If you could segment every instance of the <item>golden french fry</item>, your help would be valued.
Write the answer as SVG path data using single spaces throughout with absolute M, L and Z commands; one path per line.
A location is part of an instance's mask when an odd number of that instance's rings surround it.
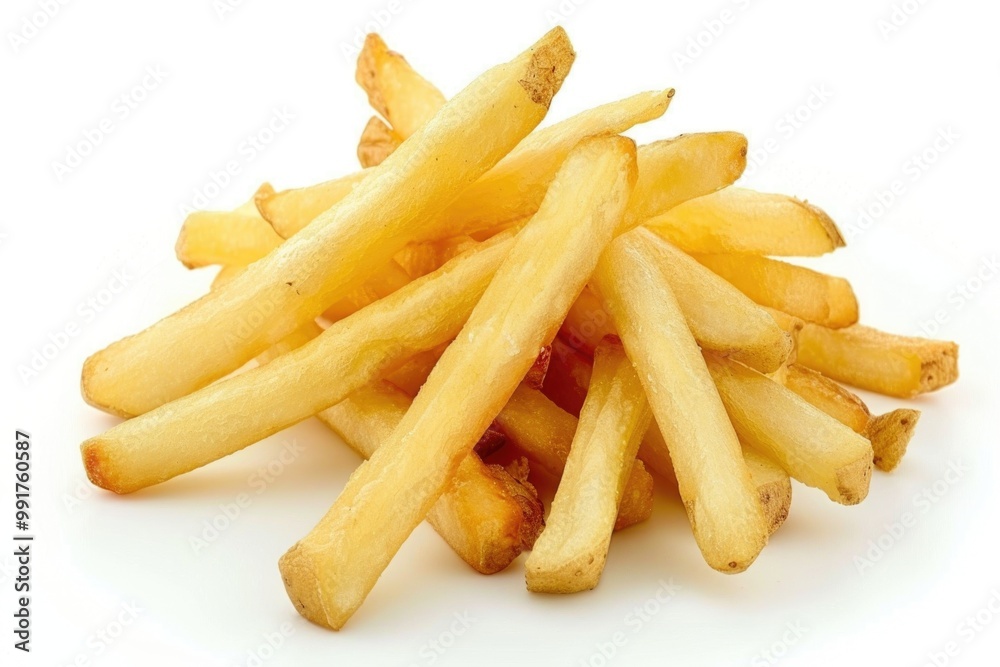
M 867 496 L 872 472 L 873 452 L 868 440 L 813 406 L 781 384 L 739 363 L 706 353 L 708 366 L 734 426 L 742 441 L 781 465 L 791 476 L 805 484 L 823 490 L 834 501 L 847 505 L 857 504 Z
M 444 353 L 391 438 L 353 473 L 340 497 L 316 527 L 281 558 L 280 567 L 288 594 L 299 613 L 315 623 L 338 630 L 361 604 L 404 540 L 436 501 L 480 435 L 499 412 L 535 360 L 541 347 L 551 340 L 576 294 L 582 289 L 600 254 L 620 223 L 636 174 L 634 142 L 620 137 L 590 138 L 571 151 L 534 219 L 516 236 L 515 244 L 460 333 Z
M 199 211 L 189 214 L 183 224 L 175 246 L 176 256 L 188 269 L 211 265 L 246 265 L 262 257 L 281 244 L 282 240 L 256 210 L 251 203 L 229 212 L 209 211 Z M 274 192 L 270 185 L 264 183 L 255 196 Z
M 774 534 L 783 524 L 787 518 L 792 500 L 792 486 L 789 474 L 777 464 L 768 458 L 749 447 L 743 446 L 743 454 L 752 478 L 757 489 L 759 498 L 764 511 L 769 536 Z
M 357 149 L 357 156 L 362 167 L 367 168 L 379 165 L 402 143 L 403 139 L 380 119 L 376 117 L 370 118 L 363 131 Z
M 395 260 L 390 260 L 376 271 L 371 274 L 364 282 L 324 311 L 323 316 L 332 322 L 338 321 L 374 302 L 393 293 L 411 282 L 411 277 Z
M 370 105 L 387 120 L 394 132 L 404 140 L 415 133 L 445 105 L 446 98 L 436 87 L 413 69 L 402 55 L 390 50 L 378 34 L 372 33 L 367 36 L 357 62 L 356 81 L 368 95 Z
M 513 393 L 495 420 L 496 424 L 519 451 L 535 462 L 550 475 L 558 479 L 562 477 L 578 422 L 577 418 L 563 410 L 540 392 L 522 383 Z M 647 520 L 652 512 L 653 494 L 653 480 L 640 461 L 636 461 L 631 470 L 619 508 L 616 531 Z M 587 373 L 589 377 L 590 368 L 588 363 Z
M 909 409 L 897 409 L 888 413 L 872 417 L 864 433 L 870 439 L 874 452 L 874 463 L 881 470 L 889 472 L 896 468 L 906 451 L 921 413 L 917 410 Z
M 514 242 L 509 235 L 479 246 L 430 275 L 330 326 L 317 339 L 260 367 L 225 379 L 126 422 L 82 444 L 82 453 L 88 476 L 94 484 L 117 493 L 128 493 L 161 482 L 217 460 L 333 405 L 415 354 L 449 341 L 457 334 Z
M 781 261 L 753 255 L 719 254 L 695 254 L 695 259 L 725 279 L 757 303 L 788 313 L 807 321 L 834 328 L 846 327 L 858 322 L 858 304 L 851 285 L 847 280 Z
M 94 406 L 123 416 L 138 415 L 196 390 L 229 373 L 311 319 L 352 290 L 419 234 L 425 223 L 469 184 L 491 168 L 539 123 L 572 64 L 574 55 L 566 33 L 557 27 L 522 55 L 483 74 L 452 100 L 426 126 L 396 151 L 343 201 L 316 219 L 314 224 L 250 266 L 234 281 L 138 334 L 119 341 L 89 358 L 84 366 L 82 388 L 85 399 Z
M 907 398 L 938 389 L 954 382 L 958 377 L 958 346 L 953 342 L 895 335 L 860 325 L 839 329 L 832 329 L 808 323 L 799 334 L 798 363 L 835 380 L 865 389 L 892 396 Z
M 621 235 L 603 254 L 591 281 L 614 325 L 645 389 L 657 423 L 669 449 L 680 492 L 697 542 L 707 563 L 716 570 L 731 573 L 746 570 L 767 542 L 767 524 L 735 433 L 668 280 L 661 269 L 662 262 L 640 229 Z
M 736 359 L 764 372 L 773 372 L 786 360 L 793 346 L 792 340 L 764 310 L 727 282 L 647 229 L 640 229 L 632 234 L 641 238 L 645 248 L 656 255 L 662 271 L 668 281 L 695 339 L 701 347 Z M 602 336 L 615 334 L 614 325 L 597 298 L 591 291 L 585 289 L 572 307 L 561 332 L 574 346 L 589 353 Z
M 795 363 L 797 358 L 798 339 L 799 333 L 806 323 L 801 319 L 778 310 L 764 306 L 761 307 L 771 315 L 777 325 L 790 336 L 792 343 L 792 347 L 785 362 L 785 366 Z
M 484 464 L 477 454 L 471 452 L 458 466 L 452 485 L 438 500 L 427 514 L 427 520 L 463 560 L 479 572 L 489 574 L 505 569 L 523 550 L 531 548 L 542 528 L 542 506 L 533 487 L 524 479 L 515 479 L 500 466 Z M 411 405 L 411 397 L 388 382 L 380 381 L 360 389 L 338 404 L 322 411 L 317 416 L 363 457 L 368 458 L 388 439 Z
M 857 433 L 864 434 L 872 417 L 868 408 L 859 397 L 840 385 L 817 372 L 797 364 L 788 365 L 781 380 L 782 384 L 812 405 L 850 428 Z
M 711 194 L 690 200 L 647 222 L 646 226 L 686 252 L 701 253 L 742 253 L 783 256 L 817 256 L 846 245 L 838 228 L 824 211 L 808 203 L 786 195 L 763 193 L 736 187 L 728 187 Z
M 593 374 L 589 391 L 558 488 L 544 528 L 525 564 L 527 588 L 533 592 L 569 593 L 592 589 L 597 585 L 603 570 L 621 499 L 634 463 L 639 443 L 650 424 L 651 412 L 638 376 L 617 339 L 608 338 L 595 351 Z

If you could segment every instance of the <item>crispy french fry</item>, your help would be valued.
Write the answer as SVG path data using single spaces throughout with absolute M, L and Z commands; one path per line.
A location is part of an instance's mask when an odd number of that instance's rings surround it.
M 906 451 L 921 413 L 917 410 L 909 409 L 897 409 L 888 413 L 872 417 L 865 430 L 865 434 L 871 442 L 874 452 L 874 463 L 881 470 L 889 472 L 896 468 Z
M 403 139 L 380 119 L 376 117 L 371 117 L 363 130 L 357 149 L 357 156 L 362 167 L 367 168 L 379 165 L 402 143 Z
M 847 280 L 781 261 L 754 255 L 720 254 L 695 254 L 694 258 L 722 277 L 759 304 L 780 310 L 808 321 L 835 328 L 845 327 L 858 322 L 858 304 L 851 285 Z
M 590 388 L 555 497 L 545 526 L 525 564 L 527 589 L 535 592 L 570 593 L 594 588 L 599 581 L 605 562 L 621 499 L 634 463 L 639 443 L 650 423 L 651 413 L 641 383 L 619 340 L 610 338 L 597 347 Z
M 794 478 L 805 484 L 823 490 L 834 501 L 847 505 L 857 504 L 866 497 L 871 479 L 873 452 L 868 440 L 813 406 L 797 395 L 771 379 L 739 363 L 706 353 L 708 366 L 734 426 L 742 441 L 778 463 Z
M 356 80 L 368 96 L 370 105 L 387 120 L 394 132 L 404 140 L 415 133 L 439 111 L 446 101 L 445 96 L 431 83 L 414 70 L 402 55 L 390 50 L 378 34 L 372 33 L 367 36 L 357 62 Z
M 646 222 L 646 226 L 686 252 L 701 253 L 742 253 L 784 256 L 815 256 L 830 252 L 845 245 L 839 230 L 826 213 L 811 204 L 785 195 L 764 193 L 742 188 L 728 187 L 711 194 L 687 201 L 666 213 Z
M 317 339 L 258 368 L 228 378 L 119 425 L 81 445 L 88 476 L 94 484 L 117 493 L 128 493 L 166 480 L 217 460 L 337 403 L 413 355 L 454 339 L 513 243 L 509 235 L 474 248 L 470 253 L 328 328 Z
M 788 365 L 782 380 L 782 384 L 812 405 L 844 424 L 857 433 L 864 434 L 871 419 L 871 415 L 867 407 L 859 397 L 840 385 L 817 372 L 796 364 Z
M 894 335 L 860 325 L 839 329 L 832 329 L 808 323 L 799 334 L 798 363 L 835 380 L 865 389 L 892 396 L 907 398 L 938 389 L 954 382 L 958 377 L 958 346 L 952 342 Z
M 701 347 L 732 357 L 764 372 L 773 372 L 786 360 L 793 346 L 792 340 L 764 310 L 724 280 L 646 229 L 636 230 L 635 235 L 641 235 L 645 247 L 656 254 L 662 271 L 669 282 L 690 330 Z M 585 290 L 572 306 L 561 333 L 575 346 L 588 353 L 603 336 L 615 333 L 614 325 L 597 298 L 591 291 Z
M 645 389 L 657 423 L 669 449 L 680 492 L 697 541 L 707 563 L 716 570 L 731 573 L 746 570 L 767 542 L 767 524 L 735 433 L 669 283 L 660 266 L 662 262 L 640 229 L 619 236 L 603 254 L 591 281 L 610 316 Z
M 773 535 L 787 519 L 792 499 L 792 487 L 790 477 L 786 471 L 767 457 L 749 447 L 743 446 L 743 453 L 752 478 L 757 489 L 761 504 L 764 509 L 765 519 L 768 526 L 768 535 Z
M 542 506 L 533 487 L 524 478 L 516 479 L 500 466 L 484 464 L 476 453 L 471 453 L 459 464 L 452 484 L 427 514 L 427 520 L 463 560 L 479 572 L 486 574 L 498 572 L 506 567 L 525 549 L 531 548 L 543 526 Z M 388 382 L 380 381 L 360 389 L 338 404 L 320 412 L 317 416 L 363 457 L 368 458 L 388 439 L 405 414 L 411 403 L 411 397 Z
M 567 155 L 581 140 L 589 136 L 617 134 L 639 124 L 660 117 L 668 107 L 673 90 L 643 93 L 588 110 L 532 134 L 490 171 L 468 188 L 432 222 L 427 223 L 425 238 L 432 239 L 501 228 L 532 215 L 537 209 L 552 179 Z M 262 213 L 281 237 L 288 238 L 311 221 L 313 217 L 337 203 L 350 188 L 346 181 L 359 177 L 351 176 L 310 187 L 280 192 L 258 204 Z M 673 154 L 679 154 L 684 147 L 695 145 L 703 152 L 707 148 L 726 151 L 725 155 L 699 155 L 702 162 L 715 169 L 708 173 L 691 174 L 670 192 L 682 192 L 686 183 L 692 183 L 692 191 L 685 196 L 674 194 L 682 200 L 722 187 L 738 177 L 745 165 L 745 138 L 735 133 L 719 133 L 722 137 L 711 135 L 691 135 L 694 139 L 679 138 Z M 725 182 L 711 181 L 712 174 L 722 174 Z M 697 189 L 705 181 L 713 182 L 710 190 Z
M 175 248 L 176 257 L 188 268 L 196 268 L 211 265 L 246 265 L 262 257 L 281 244 L 282 240 L 252 206 L 252 199 L 251 206 L 244 205 L 233 211 L 226 212 L 212 211 L 198 211 L 190 214 L 184 221 Z M 274 193 L 269 184 L 263 184 L 255 197 L 262 193 Z
M 575 57 L 565 32 L 557 27 L 521 56 L 482 75 L 451 101 L 427 125 L 370 174 L 345 200 L 316 219 L 307 229 L 255 263 L 234 281 L 142 332 L 114 344 L 89 358 L 84 366 L 82 388 L 85 399 L 94 406 L 124 416 L 141 414 L 200 388 L 234 370 L 344 296 L 419 234 L 425 222 L 505 155 L 540 122 Z
M 510 443 L 549 474 L 557 479 L 562 477 L 578 422 L 577 418 L 563 410 L 540 392 L 522 383 L 514 392 L 495 420 L 496 425 L 507 437 Z M 652 510 L 653 496 L 653 480 L 641 462 L 637 461 L 631 470 L 619 508 L 616 531 L 649 519 Z
M 448 347 L 390 439 L 354 472 L 340 497 L 319 524 L 281 558 L 280 567 L 287 591 L 298 612 L 315 623 L 338 630 L 359 607 L 399 547 L 445 489 L 458 465 L 516 388 L 536 358 L 539 349 L 551 340 L 576 294 L 581 290 L 599 255 L 619 225 L 636 175 L 634 142 L 620 137 L 586 139 L 568 155 L 536 216 L 517 236 L 515 245 L 454 342 Z

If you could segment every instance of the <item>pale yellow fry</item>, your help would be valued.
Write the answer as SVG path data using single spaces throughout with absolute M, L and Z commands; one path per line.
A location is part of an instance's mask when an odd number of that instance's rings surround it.
M 535 360 L 540 349 L 551 340 L 571 302 L 587 280 L 600 253 L 620 223 L 636 174 L 634 142 L 618 137 L 589 139 L 579 144 L 565 161 L 537 215 L 518 235 L 514 246 L 456 340 L 448 347 L 390 439 L 353 474 L 340 497 L 316 527 L 281 558 L 280 567 L 288 594 L 299 613 L 315 623 L 338 630 L 362 603 L 393 556 L 446 487 L 460 463 L 509 398 Z
M 857 433 L 864 434 L 871 419 L 870 411 L 863 401 L 857 395 L 819 373 L 798 364 L 788 365 L 781 379 L 782 384 L 812 405 L 844 424 Z
M 753 479 L 764 511 L 769 536 L 774 534 L 787 519 L 792 499 L 792 486 L 789 474 L 775 462 L 751 448 L 744 446 L 743 452 L 748 468 Z
M 485 243 L 437 271 L 335 324 L 311 342 L 260 367 L 228 378 L 121 424 L 81 445 L 88 477 L 94 484 L 117 493 L 128 493 L 161 482 L 217 460 L 335 404 L 415 354 L 449 341 L 456 335 L 514 242 L 509 236 Z
M 743 441 L 778 463 L 794 478 L 807 485 L 823 490 L 834 501 L 847 505 L 857 504 L 867 496 L 873 466 L 873 450 L 868 440 L 813 406 L 787 388 L 767 377 L 734 361 L 706 354 L 708 365 L 733 424 Z
M 264 256 L 282 243 L 281 239 L 255 209 L 245 214 L 238 209 L 230 212 L 210 211 L 198 211 L 190 214 L 183 223 L 175 248 L 176 257 L 188 268 L 196 268 L 211 265 L 246 265 Z
M 850 284 L 846 279 L 825 274 L 781 261 L 754 255 L 720 254 L 695 254 L 695 259 L 728 281 L 757 303 L 786 312 L 807 321 L 835 328 L 845 327 L 858 322 L 858 302 Z
M 897 409 L 888 413 L 872 417 L 865 431 L 865 435 L 871 441 L 874 452 L 874 463 L 881 470 L 889 472 L 896 468 L 906 451 L 920 417 L 920 411 L 911 409 Z
M 363 131 L 357 149 L 357 156 L 362 167 L 367 168 L 379 165 L 402 143 L 403 139 L 380 119 L 376 117 L 370 118 Z
M 84 367 L 82 386 L 85 399 L 94 406 L 125 416 L 138 415 L 196 390 L 229 373 L 311 319 L 352 290 L 419 234 L 424 224 L 505 155 L 540 122 L 575 58 L 565 32 L 557 27 L 521 56 L 482 75 L 452 100 L 431 121 L 382 164 L 338 206 L 331 208 L 301 233 L 252 265 L 239 278 L 142 332 L 114 344 L 89 358 Z
M 861 325 L 840 329 L 832 329 L 807 323 L 799 335 L 798 362 L 831 378 L 860 388 L 902 398 L 908 398 L 944 387 L 958 379 L 958 345 L 952 342 L 894 335 Z
M 603 255 L 591 281 L 610 316 L 637 371 L 670 454 L 681 494 L 698 544 L 707 563 L 716 570 L 731 573 L 747 569 L 767 542 L 767 524 L 735 433 L 671 287 L 660 266 L 662 262 L 640 229 L 617 238 Z
M 542 528 L 542 506 L 533 487 L 524 479 L 518 481 L 500 466 L 484 464 L 477 454 L 471 452 L 459 465 L 452 484 L 428 512 L 427 520 L 462 559 L 479 572 L 490 575 L 505 568 L 525 549 L 530 549 Z M 317 416 L 363 457 L 370 458 L 383 443 L 389 440 L 393 431 L 402 420 L 412 401 L 403 391 L 385 381 L 379 381 L 357 391 L 340 403 L 320 412 Z
M 744 253 L 783 256 L 817 256 L 846 245 L 835 223 L 825 212 L 811 204 L 786 195 L 764 193 L 737 187 L 728 187 L 711 194 L 687 201 L 666 213 L 648 221 L 646 226 L 686 252 L 703 253 Z
M 650 424 L 651 414 L 641 383 L 619 340 L 608 338 L 595 351 L 593 375 L 565 467 L 544 528 L 525 564 L 527 588 L 535 592 L 569 593 L 592 589 L 597 585 L 604 567 L 618 510 L 640 441 Z

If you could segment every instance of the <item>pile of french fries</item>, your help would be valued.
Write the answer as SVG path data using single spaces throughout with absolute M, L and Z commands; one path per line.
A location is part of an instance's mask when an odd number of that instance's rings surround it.
M 689 134 L 637 147 L 620 133 L 665 114 L 674 91 L 647 92 L 604 105 L 536 131 L 575 60 L 568 36 L 558 27 L 514 59 L 489 70 L 450 100 L 373 34 L 359 57 L 357 79 L 375 112 L 357 146 L 362 170 L 324 183 L 280 192 L 265 184 L 236 211 L 194 213 L 184 222 L 175 252 L 184 266 L 221 266 L 209 295 L 87 359 L 81 388 L 87 403 L 128 420 L 81 445 L 86 472 L 95 485 L 125 495 L 211 463 L 314 415 L 365 459 L 317 526 L 280 559 L 280 573 L 298 613 L 321 626 L 339 630 L 356 611 L 411 531 L 425 518 L 463 560 L 486 575 L 505 569 L 524 551 L 528 590 L 566 593 L 592 589 L 600 579 L 613 533 L 650 517 L 655 481 L 682 501 L 704 560 L 715 570 L 733 574 L 747 569 L 789 513 L 792 477 L 847 506 L 865 500 L 874 467 L 888 471 L 899 465 L 920 414 L 907 407 L 876 416 L 842 383 L 907 399 L 957 380 L 956 344 L 891 335 L 858 325 L 858 303 L 849 282 L 773 258 L 822 255 L 845 244 L 834 222 L 819 208 L 791 197 L 733 187 L 745 167 L 746 139 L 734 131 Z M 559 480 L 546 517 L 532 478 Z

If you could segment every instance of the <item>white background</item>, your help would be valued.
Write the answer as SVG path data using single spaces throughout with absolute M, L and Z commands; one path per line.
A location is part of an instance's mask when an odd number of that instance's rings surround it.
M 13 652 L 11 548 L 0 546 L 3 665 L 430 665 L 596 665 L 925 665 L 953 641 L 956 657 L 936 656 L 937 664 L 993 665 L 1000 653 L 1000 596 L 997 518 L 997 276 L 997 75 L 1000 65 L 995 2 L 906 2 L 893 27 L 891 0 L 829 2 L 548 2 L 371 1 L 343 3 L 249 0 L 222 14 L 212 0 L 154 3 L 103 0 L 67 3 L 34 34 L 23 26 L 40 10 L 33 0 L 7 0 L 2 11 L 0 159 L 4 212 L 0 218 L 3 313 L 4 480 L 0 486 L 0 539 L 12 532 L 13 430 L 30 431 L 34 445 L 33 653 Z M 853 508 L 837 507 L 816 491 L 796 485 L 790 518 L 748 573 L 732 577 L 714 573 L 701 561 L 680 507 L 661 499 L 652 520 L 615 537 L 600 587 L 568 598 L 531 595 L 523 587 L 522 560 L 492 578 L 473 573 L 424 525 L 413 534 L 357 615 L 340 634 L 321 630 L 298 617 L 283 592 L 275 562 L 323 514 L 359 461 L 318 424 L 308 421 L 207 469 L 124 499 L 90 489 L 82 471 L 77 445 L 116 422 L 82 403 L 77 386 L 86 355 L 153 322 L 205 292 L 212 271 L 186 271 L 172 256 L 183 209 L 228 160 L 238 160 L 241 172 L 208 203 L 211 208 L 236 207 L 265 179 L 280 188 L 309 184 L 354 170 L 356 138 L 371 112 L 353 81 L 355 41 L 376 18 L 387 41 L 450 95 L 483 70 L 518 53 L 550 27 L 559 11 L 580 55 L 548 120 L 642 90 L 674 86 L 678 92 L 666 117 L 630 133 L 641 142 L 689 131 L 732 129 L 748 134 L 757 163 L 744 181 L 752 187 L 810 198 L 840 222 L 850 246 L 814 265 L 852 278 L 867 324 L 919 335 L 937 310 L 945 315 L 936 335 L 960 341 L 962 378 L 956 386 L 910 403 L 925 411 L 908 456 L 893 475 L 876 474 L 868 501 Z M 196 552 L 188 541 L 242 492 L 253 501 L 208 547 Z M 106 117 L 114 127 L 82 164 L 60 178 L 52 166 Z M 265 127 L 277 108 L 295 119 L 252 158 L 242 143 Z M 33 354 L 74 324 L 76 332 L 34 377 L 21 377 Z M 294 440 L 305 450 L 267 484 L 253 476 Z M 126 118 L 115 99 L 142 84 L 148 67 L 164 73 Z M 110 286 L 126 283 L 98 313 L 85 304 Z M 897 179 L 904 193 L 878 212 L 879 195 Z M 681 587 L 667 604 L 651 603 L 663 580 Z M 887 529 L 908 511 L 917 523 L 894 538 Z M 626 640 L 608 660 L 599 651 L 618 631 Z M 449 636 L 455 613 L 473 619 L 462 636 Z M 928 149 L 935 162 L 914 172 L 912 158 Z M 647 604 L 656 612 L 637 624 L 631 610 Z M 941 132 L 954 137 L 942 153 L 931 148 Z M 877 412 L 904 403 L 871 396 Z M 451 644 L 442 655 L 429 647 L 433 640 Z M 966 471 L 944 482 L 951 463 Z M 803 122 L 782 120 L 798 109 Z M 965 620 L 981 611 L 982 626 Z

